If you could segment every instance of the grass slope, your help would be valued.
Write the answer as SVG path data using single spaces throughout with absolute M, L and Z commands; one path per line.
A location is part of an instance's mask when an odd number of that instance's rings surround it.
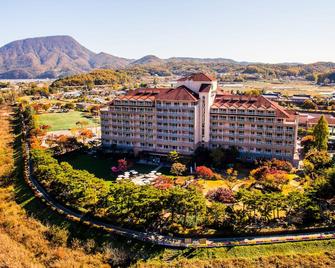
M 193 249 L 177 250 L 167 249 L 159 256 L 145 262 L 138 262 L 135 267 L 225 267 L 312 267 L 334 267 L 335 259 L 335 240 L 317 241 L 277 244 L 271 245 L 261 245 L 224 248 L 202 249 Z

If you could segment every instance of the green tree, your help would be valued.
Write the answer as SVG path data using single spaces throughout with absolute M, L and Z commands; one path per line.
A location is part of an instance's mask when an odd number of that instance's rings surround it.
M 319 150 L 327 150 L 328 146 L 329 130 L 328 123 L 324 115 L 322 115 L 319 120 L 317 124 L 315 126 L 313 132 L 313 134 L 315 138 L 315 147 Z
M 171 163 L 175 163 L 178 162 L 179 158 L 180 160 L 180 156 L 179 153 L 175 150 L 171 151 L 170 151 L 168 155 L 168 158 Z
M 223 161 L 225 156 L 224 151 L 223 152 L 222 148 L 216 148 L 211 151 L 210 155 L 213 161 L 213 165 L 216 167 L 221 167 L 224 161 Z

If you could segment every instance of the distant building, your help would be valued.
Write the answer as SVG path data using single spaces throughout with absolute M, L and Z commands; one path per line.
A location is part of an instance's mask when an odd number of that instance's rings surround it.
M 88 111 L 88 108 L 93 105 L 89 103 L 80 102 L 82 103 L 76 103 L 76 108 L 80 110 L 87 111 Z
M 64 98 L 77 98 L 81 96 L 82 95 L 81 91 L 71 91 L 67 92 L 64 92 L 63 95 Z
M 281 97 L 281 94 L 280 93 L 276 93 L 268 92 L 270 93 L 266 93 L 262 94 L 262 96 L 267 98 L 268 99 L 275 101 L 279 101 Z
M 329 135 L 329 140 L 331 143 L 335 143 L 335 117 L 331 115 L 325 114 L 305 113 L 298 113 L 299 123 L 299 127 L 306 130 L 314 127 L 318 122 L 321 116 L 324 115 L 328 123 L 330 136 Z
M 312 99 L 311 95 L 305 94 L 296 94 L 294 95 L 289 98 L 291 102 L 295 103 L 300 104 L 304 103 L 306 100 L 310 100 Z
M 192 155 L 198 146 L 212 148 L 222 147 L 227 148 L 234 146 L 238 149 L 242 158 L 248 160 L 263 158 L 275 158 L 293 161 L 296 153 L 297 129 L 298 122 L 295 114 L 287 110 L 263 96 L 256 97 L 226 94 L 219 89 L 216 80 L 203 73 L 197 73 L 178 80 L 176 86 L 171 88 L 140 88 L 132 91 L 128 91 L 126 95 L 116 97 L 106 108 L 101 110 L 102 143 L 105 148 L 115 147 L 131 149 L 136 153 L 143 151 L 160 155 L 175 150 L 185 155 Z

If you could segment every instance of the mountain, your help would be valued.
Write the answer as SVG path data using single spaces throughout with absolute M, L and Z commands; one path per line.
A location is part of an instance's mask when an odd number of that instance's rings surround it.
M 161 59 L 154 55 L 147 55 L 139 59 L 132 62 L 131 61 L 131 65 L 156 65 L 163 64 L 166 62 L 162 59 Z
M 0 78 L 10 79 L 13 78 L 52 78 L 77 73 L 86 72 L 96 68 L 121 68 L 126 66 L 131 60 L 121 58 L 104 53 L 97 54 L 87 49 L 70 36 L 50 36 L 46 37 L 31 38 L 12 42 L 0 48 Z
M 113 69 L 123 68 L 133 61 L 133 60 L 128 59 L 114 56 L 103 52 L 97 54 L 92 58 L 91 63 L 94 68 Z
M 49 36 L 45 37 L 31 38 L 12 42 L 0 48 L 0 79 L 56 78 L 92 71 L 94 69 L 134 69 L 138 71 L 140 69 L 152 75 L 157 75 L 164 76 L 173 74 L 176 75 L 186 75 L 193 72 L 197 72 L 201 71 L 205 72 L 226 73 L 234 74 L 255 72 L 260 74 L 265 77 L 268 74 L 274 74 L 279 77 L 286 76 L 302 76 L 309 77 L 309 79 L 319 73 L 333 73 L 335 70 L 335 63 L 329 62 L 319 62 L 311 64 L 290 63 L 268 64 L 256 62 L 238 62 L 231 59 L 223 58 L 203 58 L 181 57 L 173 57 L 166 59 L 162 59 L 154 55 L 147 55 L 139 59 L 130 59 L 118 57 L 102 52 L 96 53 L 86 48 L 70 36 Z

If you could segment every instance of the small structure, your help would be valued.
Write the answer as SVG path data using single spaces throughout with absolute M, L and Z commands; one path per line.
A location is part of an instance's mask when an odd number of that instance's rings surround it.
M 81 91 L 77 90 L 78 91 L 73 91 L 65 92 L 63 93 L 63 97 L 67 99 L 73 98 L 77 98 L 81 96 L 82 95 Z
M 306 100 L 310 100 L 312 99 L 311 95 L 305 94 L 297 94 L 293 95 L 291 98 L 290 96 L 290 101 L 294 103 L 301 104 L 305 102 Z

